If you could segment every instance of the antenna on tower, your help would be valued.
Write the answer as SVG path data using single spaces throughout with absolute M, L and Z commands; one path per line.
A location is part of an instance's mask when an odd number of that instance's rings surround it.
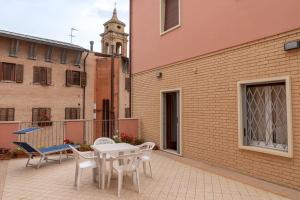
M 71 44 L 73 40 L 73 36 L 74 38 L 75 36 L 73 33 L 73 31 L 79 31 L 79 30 L 73 27 L 71 27 L 70 35 L 67 36 L 70 36 L 70 42 Z
M 114 5 L 115 10 L 117 6 L 117 1 L 115 0 Z

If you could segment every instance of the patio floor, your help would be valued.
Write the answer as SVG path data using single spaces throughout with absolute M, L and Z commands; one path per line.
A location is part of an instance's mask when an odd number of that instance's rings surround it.
M 81 199 L 79 200 L 124 199 L 133 200 L 137 199 L 150 200 L 156 200 L 163 199 L 174 200 L 178 199 L 183 200 L 199 200 L 203 199 L 208 200 L 216 199 L 229 200 L 288 200 L 286 198 L 264 191 L 242 183 L 187 165 L 154 152 L 152 162 L 153 178 L 145 177 L 140 169 L 141 185 L 141 194 L 136 193 L 131 184 L 131 180 L 127 179 L 123 185 L 123 189 L 121 193 L 121 198 L 116 197 L 117 187 L 116 179 L 112 181 L 111 189 L 107 190 L 99 190 L 94 182 L 92 182 L 92 173 L 90 169 L 83 172 L 79 192 L 73 187 L 75 166 L 74 160 L 66 160 L 60 165 L 52 163 L 42 167 L 38 170 L 30 167 L 25 168 L 26 159 L 17 159 L 9 161 L 6 176 L 2 200 L 49 200 L 69 200 Z M 1 186 L 0 188 L 0 200 L 1 198 Z M 0 186 L 2 181 L 0 176 Z

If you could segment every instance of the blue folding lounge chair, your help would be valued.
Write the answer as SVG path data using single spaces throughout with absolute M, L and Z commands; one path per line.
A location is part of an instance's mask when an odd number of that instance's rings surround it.
M 34 166 L 34 164 L 31 164 L 30 161 L 34 156 L 39 155 L 40 157 L 40 159 L 37 165 L 37 168 L 39 168 L 43 160 L 44 160 L 47 162 L 50 160 L 55 161 L 59 161 L 57 162 L 61 163 L 62 157 L 62 152 L 65 152 L 68 159 L 68 155 L 69 157 L 67 150 L 71 150 L 69 144 L 65 144 L 43 148 L 38 149 L 25 142 L 12 142 L 15 144 L 28 154 L 28 160 L 26 164 L 26 168 L 28 166 Z M 53 154 L 55 153 L 60 153 L 60 155 L 59 160 L 50 159 L 47 157 L 51 154 Z M 74 146 L 76 148 L 79 146 L 77 145 L 71 145 Z
M 55 161 L 59 161 L 57 162 L 61 163 L 62 157 L 62 152 L 65 152 L 68 159 L 68 155 L 69 157 L 67 150 L 71 150 L 71 146 L 70 148 L 69 144 L 65 144 L 47 147 L 45 148 L 36 148 L 28 143 L 26 142 L 12 142 L 16 145 L 21 148 L 24 152 L 28 154 L 28 160 L 26 164 L 26 168 L 28 166 L 34 166 L 34 164 L 31 164 L 30 161 L 34 156 L 40 156 L 40 159 L 37 165 L 37 168 L 39 168 L 43 160 L 45 160 L 47 162 L 50 160 Z M 33 127 L 34 128 L 28 128 L 24 129 L 14 132 L 14 134 L 25 134 L 29 133 L 34 132 L 40 129 L 41 128 L 37 128 Z M 51 154 L 53 154 L 55 153 L 60 153 L 60 155 L 59 160 L 50 159 L 47 157 Z M 78 145 L 72 145 L 73 147 L 77 148 L 80 146 Z

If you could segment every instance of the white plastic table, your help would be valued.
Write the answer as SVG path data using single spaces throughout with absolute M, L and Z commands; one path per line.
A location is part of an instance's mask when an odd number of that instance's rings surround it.
M 106 158 L 107 154 L 119 154 L 124 152 L 135 151 L 139 150 L 140 149 L 136 146 L 126 143 L 117 143 L 113 144 L 106 144 L 92 145 L 91 148 L 98 154 L 98 158 L 100 158 L 100 154 L 102 155 L 102 159 L 98 159 L 99 165 L 101 169 L 100 168 L 98 173 L 99 181 L 99 185 L 100 183 L 100 176 L 99 176 L 101 173 L 101 189 L 104 189 L 105 187 L 106 168 Z

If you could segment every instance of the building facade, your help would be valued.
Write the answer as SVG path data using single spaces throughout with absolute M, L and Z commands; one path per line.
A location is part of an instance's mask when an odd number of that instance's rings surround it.
M 157 1 L 131 0 L 131 22 L 132 112 L 133 116 L 140 119 L 142 136 L 145 140 L 154 141 L 162 150 L 182 156 L 232 170 L 274 183 L 300 190 L 299 112 L 300 52 L 299 48 L 300 32 L 299 13 L 296 8 L 300 5 L 298 1 L 288 1 L 283 4 L 281 0 L 253 1 L 201 1 L 163 0 Z
M 95 87 L 96 119 L 98 124 L 97 127 L 97 137 L 101 136 L 112 137 L 112 136 L 118 128 L 118 119 L 127 118 L 129 117 L 129 111 L 130 107 L 129 103 L 130 85 L 130 76 L 129 61 L 127 57 L 127 49 L 128 35 L 124 29 L 126 25 L 117 18 L 117 9 L 114 9 L 112 18 L 104 24 L 104 32 L 100 34 L 102 43 L 102 53 L 95 53 L 97 57 L 96 62 L 96 71 L 95 75 L 96 79 Z
M 93 119 L 94 90 L 94 74 L 96 63 L 96 59 L 83 48 L 76 45 L 15 33 L 4 31 L 0 31 L 0 42 L 1 46 L 0 51 L 0 121 L 22 121 L 26 122 L 35 121 L 61 121 L 67 119 Z

